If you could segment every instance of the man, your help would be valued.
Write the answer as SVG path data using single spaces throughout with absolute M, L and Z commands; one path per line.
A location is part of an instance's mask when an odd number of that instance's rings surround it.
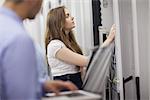
M 0 8 L 0 99 L 5 100 L 33 100 L 40 99 L 41 95 L 39 94 L 41 91 L 40 87 L 41 85 L 38 79 L 36 59 L 34 46 L 32 41 L 27 34 L 23 26 L 23 22 L 22 21 L 27 18 L 32 19 L 34 19 L 40 8 L 42 3 L 42 0 L 5 0 L 3 7 Z M 57 94 L 60 88 L 65 87 L 73 90 L 77 88 L 72 84 L 67 82 L 57 81 L 47 81 L 43 83 L 42 82 L 42 86 L 45 90 L 50 91 L 50 90 L 56 92 Z

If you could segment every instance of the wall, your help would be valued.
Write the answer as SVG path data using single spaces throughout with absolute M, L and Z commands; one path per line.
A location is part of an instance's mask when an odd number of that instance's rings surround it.
M 148 64 L 150 60 L 148 57 L 148 52 L 149 52 L 148 50 L 150 42 L 148 42 L 150 38 L 148 38 L 149 33 L 148 32 L 148 1 L 150 0 L 137 0 L 137 11 L 138 29 L 139 35 L 138 33 L 139 41 L 139 50 L 140 66 L 140 79 L 141 95 L 141 100 L 147 100 L 149 99 L 148 96 L 149 95 L 148 88 L 149 87 L 148 80 L 149 77 L 148 70 L 150 66 Z
M 41 27 L 42 23 L 40 19 L 40 17 L 43 15 L 38 14 L 34 20 L 27 20 L 29 19 L 25 20 L 24 21 L 24 25 L 26 29 L 28 32 L 29 36 L 31 36 L 31 37 L 35 42 L 40 44 L 41 45 L 42 44 L 41 41 L 42 38 L 41 37 L 43 33 L 42 32 L 42 25 Z
M 5 0 L 0 0 L 0 5 L 2 5 L 4 1 Z
M 148 33 L 148 41 L 149 39 L 148 44 L 149 42 L 148 47 L 148 59 L 150 59 L 150 51 L 149 53 L 150 49 L 150 0 L 149 2 L 149 15 L 148 19 L 149 21 L 148 30 L 149 28 Z M 148 89 L 149 87 L 149 100 L 150 98 L 150 85 L 149 85 Z M 150 84 L 150 79 L 150 74 L 148 75 L 149 79 L 149 83 L 147 84 Z M 150 66 L 150 61 L 149 60 L 148 66 Z M 149 68 L 149 73 L 150 71 L 150 67 Z

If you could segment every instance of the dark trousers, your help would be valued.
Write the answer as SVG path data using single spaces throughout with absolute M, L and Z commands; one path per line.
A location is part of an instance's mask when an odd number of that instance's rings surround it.
M 60 76 L 56 76 L 55 75 L 54 80 L 61 80 L 66 81 L 70 81 L 76 85 L 79 89 L 83 89 L 81 88 L 83 83 L 81 77 L 81 73 L 80 72 L 78 73 L 72 74 L 68 74 Z

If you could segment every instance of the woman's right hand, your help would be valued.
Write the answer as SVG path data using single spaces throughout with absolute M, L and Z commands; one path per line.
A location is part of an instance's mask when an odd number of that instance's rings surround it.
M 109 33 L 109 34 L 107 38 L 101 46 L 102 47 L 106 47 L 108 45 L 114 40 L 116 32 L 116 26 L 117 25 L 113 24 Z

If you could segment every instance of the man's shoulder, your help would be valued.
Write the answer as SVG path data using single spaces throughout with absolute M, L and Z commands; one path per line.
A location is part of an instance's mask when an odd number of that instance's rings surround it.
M 6 33 L 8 32 L 4 33 L 6 34 L 0 35 L 0 46 L 1 44 L 2 48 L 9 47 L 11 45 L 24 45 L 28 44 L 31 45 L 32 41 L 32 39 L 26 34 L 28 33 L 23 33 L 19 32 L 21 33 L 15 32 Z
M 16 36 L 13 36 L 10 40 L 10 41 L 12 45 L 15 44 L 23 44 L 21 45 L 31 44 L 32 43 L 32 39 L 25 33 L 21 34 L 21 33 L 16 34 L 18 33 L 14 34 Z

